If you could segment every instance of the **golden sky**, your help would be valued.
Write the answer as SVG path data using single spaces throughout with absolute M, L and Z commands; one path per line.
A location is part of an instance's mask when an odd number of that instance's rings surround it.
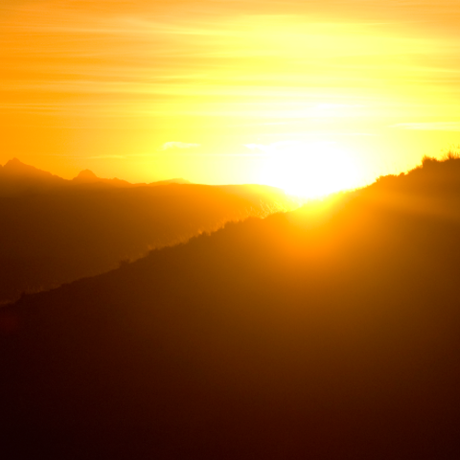
M 151 181 L 179 177 L 202 183 L 268 183 L 311 195 L 366 183 L 383 174 L 398 173 L 416 166 L 424 155 L 437 156 L 460 143 L 460 5 L 459 1 L 287 0 L 182 0 L 178 1 L 68 0 L 2 0 L 0 8 L 0 87 L 1 165 L 12 157 L 70 179 L 86 167 L 102 177 L 117 177 L 133 181 Z

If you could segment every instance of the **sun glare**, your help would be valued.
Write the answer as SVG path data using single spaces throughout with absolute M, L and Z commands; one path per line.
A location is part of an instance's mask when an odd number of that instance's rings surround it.
M 358 185 L 358 171 L 350 155 L 334 143 L 330 142 L 307 143 L 301 142 L 282 142 L 260 147 L 268 154 L 260 177 L 263 182 L 283 189 L 289 194 L 309 198 L 318 198 L 339 191 L 353 188 Z

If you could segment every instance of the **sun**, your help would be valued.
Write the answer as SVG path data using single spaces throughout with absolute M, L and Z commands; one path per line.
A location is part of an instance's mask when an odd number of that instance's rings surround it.
M 264 146 L 266 157 L 261 173 L 261 182 L 281 188 L 289 194 L 309 198 L 318 198 L 338 191 L 358 187 L 358 172 L 351 156 L 343 149 L 331 142 L 319 142 L 311 143 L 292 141 L 286 141 Z

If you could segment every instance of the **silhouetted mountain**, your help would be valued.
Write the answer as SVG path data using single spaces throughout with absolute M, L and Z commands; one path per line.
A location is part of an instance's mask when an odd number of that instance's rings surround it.
M 21 293 L 46 289 L 86 276 L 98 274 L 113 268 L 122 260 L 134 259 L 144 255 L 150 249 L 178 243 L 202 232 L 214 231 L 228 221 L 243 219 L 250 216 L 264 217 L 275 210 L 291 209 L 295 204 L 279 190 L 248 192 L 246 186 L 237 186 L 231 189 L 200 185 L 176 184 L 149 186 L 117 186 L 113 180 L 98 179 L 91 171 L 84 171 L 75 179 L 76 184 L 71 187 L 50 188 L 47 192 L 26 193 L 0 198 L 0 218 L 2 222 L 0 245 L 0 301 L 17 299 Z
M 87 183 L 91 183 L 98 182 L 100 179 L 91 171 L 87 169 L 82 171 L 73 179 L 74 182 Z
M 26 165 L 19 160 L 15 158 L 6 163 L 0 170 L 0 196 L 9 196 L 27 193 L 34 193 L 38 191 L 43 192 L 55 188 L 64 186 L 67 181 L 46 171 L 43 171 L 32 166 Z
M 0 196 L 10 196 L 42 193 L 52 191 L 60 191 L 75 188 L 124 188 L 144 186 L 157 186 L 177 183 L 184 184 L 191 182 L 182 179 L 175 179 L 153 182 L 150 184 L 133 184 L 117 178 L 109 179 L 97 177 L 92 171 L 87 169 L 82 171 L 72 180 L 67 180 L 59 177 L 47 172 L 23 163 L 15 157 L 6 163 L 3 167 L 0 164 Z
M 191 182 L 180 178 L 158 181 L 147 184 L 143 183 L 139 184 L 133 184 L 123 180 L 117 178 L 109 179 L 104 179 L 97 176 L 90 170 L 87 169 L 80 172 L 72 181 L 73 184 L 77 184 L 80 186 L 95 186 L 102 187 L 106 186 L 115 187 L 125 187 L 153 186 L 158 186 L 172 184 L 191 184 Z
M 459 308 L 460 200 L 460 159 L 429 164 L 404 176 L 382 178 L 373 185 L 317 207 L 309 205 L 299 211 L 231 224 L 213 234 L 193 238 L 187 244 L 156 250 L 144 258 L 98 277 L 84 279 L 49 292 L 28 296 L 1 311 L 1 342 L 3 451 L 10 447 L 18 459 L 40 455 L 47 458 L 264 459 L 453 459 L 459 457 L 460 399 L 460 312 Z
M 117 178 L 109 179 L 104 179 L 97 176 L 90 170 L 87 169 L 82 171 L 71 181 L 73 183 L 70 185 L 76 185 L 82 187 L 108 187 L 121 188 L 134 187 L 139 184 L 132 184 L 126 181 Z
M 14 159 L 8 161 L 3 168 L 4 174 L 12 176 L 33 177 L 42 177 L 51 178 L 53 174 L 38 169 L 32 166 L 26 165 L 16 158 L 12 158 Z

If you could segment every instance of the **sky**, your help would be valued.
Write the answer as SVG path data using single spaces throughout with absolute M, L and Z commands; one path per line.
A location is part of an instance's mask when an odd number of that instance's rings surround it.
M 419 165 L 424 155 L 439 157 L 460 145 L 460 5 L 459 1 L 363 0 L 244 0 L 169 0 L 98 0 L 2 0 L 0 7 L 0 103 L 1 165 L 13 157 L 68 179 L 87 167 L 101 177 L 117 177 L 137 183 L 181 177 L 193 182 L 213 184 L 264 183 L 282 187 L 291 192 L 311 196 L 366 184 L 383 174 L 398 174 Z

